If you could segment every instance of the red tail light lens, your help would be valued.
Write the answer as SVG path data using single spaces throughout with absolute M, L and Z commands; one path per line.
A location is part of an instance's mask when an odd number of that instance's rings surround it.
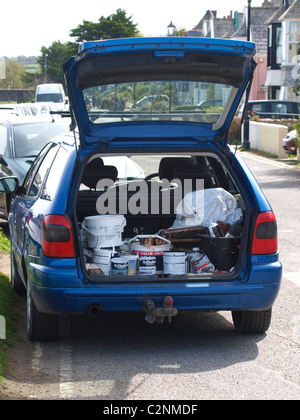
M 65 216 L 57 215 L 48 215 L 43 219 L 42 226 L 42 248 L 44 255 L 48 257 L 59 258 L 71 258 L 75 257 L 73 238 L 72 233 L 71 226 L 69 220 Z
M 269 211 L 269 212 L 260 213 L 257 217 L 255 225 L 253 238 L 252 245 L 252 249 L 251 253 L 255 255 L 256 254 L 272 254 L 277 252 L 278 248 L 277 227 L 276 218 L 273 212 Z

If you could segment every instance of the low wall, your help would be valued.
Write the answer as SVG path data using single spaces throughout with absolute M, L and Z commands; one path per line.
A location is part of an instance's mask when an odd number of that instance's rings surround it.
M 20 103 L 34 100 L 35 96 L 35 90 L 31 89 L 0 89 L 0 103 L 3 102 L 18 102 Z
M 250 121 L 249 134 L 250 148 L 255 149 L 266 152 L 276 155 L 280 158 L 284 158 L 287 156 L 282 146 L 282 139 L 287 135 L 288 129 L 286 126 L 282 125 L 267 123 L 256 122 Z

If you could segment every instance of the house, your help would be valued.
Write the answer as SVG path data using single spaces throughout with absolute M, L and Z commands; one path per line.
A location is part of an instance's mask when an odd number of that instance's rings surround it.
M 217 10 L 207 10 L 207 11 L 200 21 L 193 29 L 186 31 L 186 36 L 192 36 L 214 38 L 230 38 L 233 33 L 242 25 L 243 19 L 243 13 L 234 12 L 230 11 L 230 13 L 227 17 L 219 18 L 217 16 Z
M 273 99 L 289 99 L 287 100 L 299 99 L 296 95 L 293 90 L 297 77 L 299 77 L 300 64 L 300 55 L 298 54 L 300 46 L 300 0 L 293 0 L 292 2 L 287 0 L 282 0 L 280 9 L 266 22 L 268 29 L 269 38 L 268 51 L 268 65 L 267 78 L 265 84 L 268 90 L 268 98 Z
M 256 54 L 255 58 L 257 65 L 250 95 L 250 100 L 259 99 L 267 99 L 268 89 L 265 83 L 267 76 L 268 52 L 268 31 L 265 23 L 277 12 L 280 7 L 282 0 L 265 0 L 260 7 L 251 7 L 251 21 L 250 40 L 256 43 Z M 248 16 L 248 6 L 245 6 L 243 13 L 235 12 L 230 12 L 229 16 L 221 18 L 217 18 L 217 11 L 212 11 L 208 10 L 195 28 L 187 32 L 187 36 L 198 36 L 220 38 L 230 38 L 240 40 L 247 40 Z

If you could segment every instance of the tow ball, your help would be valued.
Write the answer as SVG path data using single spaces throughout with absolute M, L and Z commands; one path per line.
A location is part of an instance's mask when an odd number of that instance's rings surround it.
M 163 323 L 165 317 L 167 317 L 169 322 L 171 322 L 171 318 L 177 315 L 178 312 L 176 308 L 172 307 L 174 302 L 172 296 L 166 296 L 163 301 L 163 307 L 156 307 L 154 301 L 151 299 L 146 299 L 143 303 L 143 308 L 146 313 L 145 318 L 146 321 L 152 324 L 156 322 L 159 323 Z

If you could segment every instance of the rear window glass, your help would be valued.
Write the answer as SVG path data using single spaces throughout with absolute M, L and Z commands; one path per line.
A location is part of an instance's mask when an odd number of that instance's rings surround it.
M 40 123 L 33 123 L 19 124 L 14 126 L 14 132 L 13 136 L 15 156 L 16 158 L 33 157 L 37 156 L 42 148 L 54 137 L 69 130 L 68 123 L 60 123 L 56 122 L 54 123 L 42 122 Z
M 160 80 L 158 81 L 126 82 L 114 84 L 108 84 L 90 87 L 83 90 L 83 94 L 90 121 L 94 124 L 103 124 L 120 122 L 141 121 L 172 121 L 214 124 L 218 121 L 227 103 L 232 103 L 236 89 L 231 86 L 226 84 L 195 81 L 188 81 Z

